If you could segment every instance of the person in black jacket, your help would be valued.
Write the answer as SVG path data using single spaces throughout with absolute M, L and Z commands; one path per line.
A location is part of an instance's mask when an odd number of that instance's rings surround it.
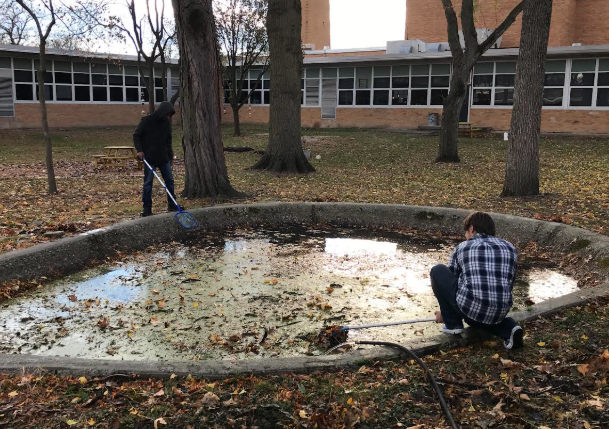
M 168 190 L 175 197 L 172 169 L 173 154 L 172 143 L 171 116 L 176 113 L 171 102 L 163 101 L 155 112 L 142 118 L 133 135 L 134 144 L 140 159 L 146 159 L 153 169 L 159 169 Z M 152 215 L 152 186 L 154 178 L 153 171 L 144 165 L 144 180 L 142 197 L 143 209 L 140 216 L 144 217 Z M 168 194 L 168 211 L 176 211 L 178 210 Z

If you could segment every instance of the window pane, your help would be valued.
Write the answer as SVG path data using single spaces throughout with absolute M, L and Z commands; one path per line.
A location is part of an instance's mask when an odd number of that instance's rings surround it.
M 64 61 L 55 61 L 54 64 L 54 71 L 59 71 L 70 72 L 72 71 L 71 64 L 70 62 Z
M 266 89 L 270 89 L 271 87 L 271 81 L 269 79 L 265 79 L 263 82 L 263 88 Z
M 142 88 L 140 91 L 140 96 L 139 96 L 141 101 L 148 102 L 149 100 L 148 91 L 146 88 Z
M 566 61 L 562 60 L 564 61 L 547 61 L 546 64 L 545 72 L 548 73 L 564 73 L 566 69 Z
M 102 64 L 92 63 L 91 66 L 91 72 L 94 73 L 106 74 L 107 72 L 107 68 L 106 64 Z
M 58 85 L 56 87 L 56 93 L 57 101 L 72 101 L 72 87 L 70 86 Z
M 373 104 L 376 105 L 388 105 L 389 103 L 389 91 L 384 90 L 378 91 L 380 90 L 376 90 L 375 92 L 374 90 Z
M 248 87 L 251 89 L 262 89 L 262 81 L 254 80 L 250 80 L 249 83 L 250 86 Z M 245 85 L 244 86 L 245 88 Z
M 270 92 L 268 91 L 264 91 L 264 104 L 269 105 L 270 103 Z
M 432 66 L 432 75 L 450 75 L 450 64 L 435 64 L 433 65 Z
M 498 89 L 496 90 L 495 91 L 495 105 L 513 105 L 513 101 L 514 91 L 513 89 Z
M 388 77 L 378 77 L 380 78 L 375 77 L 374 80 L 374 88 L 389 88 L 390 86 L 390 78 Z
M 14 78 L 15 82 L 33 82 L 33 73 L 30 71 L 19 70 L 15 70 L 14 73 Z
M 563 88 L 545 88 L 543 92 L 543 106 L 562 106 L 563 100 Z
M 609 105 L 609 88 L 599 88 L 598 91 L 597 102 L 597 106 L 602 107 L 608 107 Z
M 370 100 L 371 94 L 370 96 L 370 91 L 366 90 L 359 90 L 357 91 L 356 92 L 356 105 L 370 105 Z
M 495 64 L 491 62 L 488 62 L 484 63 L 479 63 L 475 65 L 474 70 L 474 74 L 492 74 L 493 72 L 493 64 Z
M 496 65 L 496 73 L 516 73 L 516 62 L 497 62 Z
M 252 80 L 257 80 L 258 78 L 258 77 L 262 71 L 261 69 L 250 69 L 249 72 L 249 79 Z
M 448 95 L 448 89 L 443 89 L 439 90 L 437 89 L 431 91 L 431 105 L 443 105 L 445 100 Z
M 426 65 L 413 65 L 411 71 L 413 76 L 418 75 L 422 75 L 424 76 L 429 75 L 429 66 L 428 64 Z
M 490 105 L 491 103 L 491 93 L 489 89 L 475 89 L 473 92 L 473 99 L 472 104 L 475 105 Z
M 356 69 L 356 87 L 362 89 L 366 89 L 371 87 L 372 69 L 371 67 L 361 68 L 361 67 Z
M 166 101 L 164 96 L 164 92 L 163 89 L 155 89 L 155 102 L 157 102 Z
M 62 84 L 71 84 L 72 82 L 72 75 L 71 73 L 59 72 L 55 72 L 55 83 Z
M 125 79 L 125 86 L 139 86 L 139 81 L 137 76 L 125 76 L 124 81 Z
M 306 92 L 306 104 L 309 105 L 315 105 L 315 106 L 319 104 L 319 80 L 315 79 L 307 79 L 306 84 L 307 85 Z
M 450 76 L 432 76 L 431 81 L 431 86 L 434 87 L 449 87 L 450 85 Z
M 250 103 L 253 104 L 262 104 L 262 95 L 261 91 L 253 91 L 251 95 L 250 96 Z
M 609 86 L 609 73 L 599 73 L 598 76 L 598 86 Z
M 132 76 L 137 76 L 139 75 L 138 68 L 133 66 L 126 66 L 125 69 L 125 75 Z
M 545 77 L 544 86 L 564 86 L 565 80 L 565 74 L 563 73 L 553 73 L 549 74 L 546 74 Z
M 428 91 L 426 90 L 414 90 L 412 91 L 411 92 L 411 105 L 427 105 L 427 95 Z
M 343 79 L 339 79 L 339 89 L 353 89 L 354 87 L 354 79 L 352 78 L 341 78 Z
M 354 77 L 354 68 L 350 67 L 348 68 L 340 68 L 339 71 L 339 77 L 341 78 L 345 78 Z
M 90 82 L 90 76 L 89 74 L 81 73 L 74 73 L 74 83 L 77 84 L 89 84 Z
M 306 69 L 306 78 L 311 79 L 311 78 L 315 78 L 315 79 L 319 78 L 319 69 L 317 68 L 308 68 L 310 69 Z
M 406 90 L 394 90 L 392 94 L 392 104 L 395 105 L 407 105 L 408 103 L 408 91 Z
M 592 92 L 593 92 L 592 88 L 575 88 L 571 89 L 570 100 L 570 106 L 592 106 Z
M 115 86 L 123 86 L 123 76 L 121 75 L 110 75 L 109 78 L 109 84 Z
M 599 71 L 609 71 L 609 59 L 600 59 L 599 62 Z
M 409 71 L 410 67 L 406 65 L 404 66 L 393 66 L 392 71 L 392 75 L 395 76 L 409 76 Z
M 571 78 L 571 85 L 574 86 L 593 86 L 594 84 L 595 74 L 593 73 L 572 73 Z
M 117 74 L 121 75 L 123 74 L 122 67 L 118 65 L 110 64 L 108 66 L 108 73 L 111 74 Z
M 339 97 L 338 104 L 341 105 L 353 105 L 353 91 L 339 91 Z
M 33 88 L 31 84 L 17 84 L 16 87 L 16 99 L 19 100 L 25 100 L 29 101 L 33 100 Z
M 29 59 L 18 58 L 14 58 L 13 60 L 13 64 L 15 69 L 30 70 L 32 70 L 32 61 Z
M 491 75 L 475 75 L 473 79 L 473 86 L 476 87 L 491 87 L 493 82 L 493 76 Z
M 123 102 L 123 88 L 121 87 L 113 87 L 111 88 L 110 89 L 110 100 L 112 101 Z
M 74 72 L 89 73 L 89 63 L 75 62 L 73 64 L 73 70 Z
M 44 85 L 45 100 L 48 101 L 52 101 L 53 99 L 53 89 L 52 85 Z M 39 100 L 38 93 L 38 85 L 36 85 L 36 100 Z
M 495 86 L 500 87 L 513 87 L 515 82 L 515 75 L 509 75 L 503 74 L 501 75 L 496 75 L 495 78 Z
M 92 77 L 92 83 L 95 85 L 106 85 L 107 83 L 107 75 L 103 74 L 93 74 Z
M 393 81 L 392 86 L 393 84 L 393 88 L 408 88 L 409 86 L 409 77 L 395 77 L 391 80 Z
M 427 88 L 429 85 L 429 77 L 427 76 L 413 76 L 412 79 L 412 88 Z
M 377 77 L 388 77 L 390 76 L 391 68 L 390 66 L 378 66 L 374 67 L 374 76 Z
M 53 83 L 53 73 L 51 72 L 45 72 L 44 74 L 45 84 L 48 83 Z M 37 72 L 34 72 L 34 76 L 35 82 L 38 82 L 38 76 Z
M 322 77 L 325 78 L 336 78 L 337 76 L 337 69 L 335 68 L 324 68 L 322 71 Z
M 129 102 L 139 102 L 140 100 L 140 92 L 138 88 L 126 88 L 126 101 Z
M 11 59 L 9 58 L 4 57 L 0 57 L 0 68 L 9 69 L 11 68 Z
M 76 86 L 74 87 L 75 99 L 77 101 L 90 101 L 90 87 L 88 86 Z
M 572 72 L 594 72 L 596 68 L 596 60 L 592 59 L 590 60 L 573 60 L 572 63 Z
M 161 78 L 154 78 L 155 87 L 160 88 L 164 87 L 163 86 L 163 79 Z
M 108 100 L 107 95 L 107 88 L 105 87 L 93 87 L 93 100 L 96 101 L 106 101 Z

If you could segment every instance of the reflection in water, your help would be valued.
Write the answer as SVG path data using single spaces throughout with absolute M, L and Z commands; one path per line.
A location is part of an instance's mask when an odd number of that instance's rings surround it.
M 528 294 L 530 299 L 536 303 L 568 294 L 574 292 L 578 289 L 576 280 L 558 272 L 546 269 L 541 270 L 532 270 L 528 276 L 529 289 Z
M 402 235 L 362 234 L 355 231 L 262 232 L 238 231 L 220 239 L 204 240 L 190 245 L 170 244 L 129 256 L 120 264 L 100 269 L 89 270 L 50 284 L 30 295 L 11 301 L 0 308 L 0 352 L 25 353 L 110 359 L 173 360 L 223 358 L 229 359 L 316 354 L 306 336 L 328 323 L 351 325 L 432 317 L 437 305 L 429 283 L 429 271 L 433 265 L 447 262 L 455 243 L 432 242 Z M 576 290 L 575 280 L 551 270 L 533 270 L 520 274 L 516 304 L 520 307 L 528 295 L 536 302 Z M 429 323 L 415 326 L 400 326 L 352 332 L 352 339 L 370 338 L 401 342 L 438 332 L 438 326 Z M 278 328 L 293 323 L 287 330 Z

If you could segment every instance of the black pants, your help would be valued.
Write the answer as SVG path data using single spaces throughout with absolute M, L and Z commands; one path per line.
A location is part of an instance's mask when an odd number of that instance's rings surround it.
M 507 317 L 500 323 L 493 325 L 484 324 L 473 320 L 466 316 L 459 308 L 456 301 L 456 297 L 458 284 L 458 277 L 446 266 L 441 264 L 433 267 L 430 273 L 431 283 L 433 291 L 438 301 L 444 322 L 447 327 L 451 329 L 463 327 L 463 320 L 469 325 L 476 328 L 488 331 L 504 340 L 509 339 L 513 328 L 518 325 L 514 319 Z
M 144 179 L 142 196 L 142 200 L 144 209 L 151 209 L 152 205 L 152 190 L 154 179 L 153 171 L 145 165 L 144 170 Z M 167 163 L 157 166 L 152 165 L 153 170 L 154 169 L 158 168 L 161 174 L 167 188 L 173 197 L 175 198 L 174 185 L 174 180 L 171 165 L 168 161 Z M 173 208 L 175 205 L 169 195 L 167 195 L 167 200 L 168 208 Z

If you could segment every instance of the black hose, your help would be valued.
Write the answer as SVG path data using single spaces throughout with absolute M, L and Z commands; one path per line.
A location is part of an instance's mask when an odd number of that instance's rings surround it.
M 378 345 L 396 348 L 408 354 L 425 370 L 429 378 L 431 384 L 438 396 L 441 407 L 446 417 L 453 429 L 459 429 L 453 417 L 442 393 L 432 373 L 420 358 L 411 350 L 399 344 L 389 342 L 375 341 L 369 341 L 364 340 L 360 341 L 356 341 L 356 344 L 369 345 Z

